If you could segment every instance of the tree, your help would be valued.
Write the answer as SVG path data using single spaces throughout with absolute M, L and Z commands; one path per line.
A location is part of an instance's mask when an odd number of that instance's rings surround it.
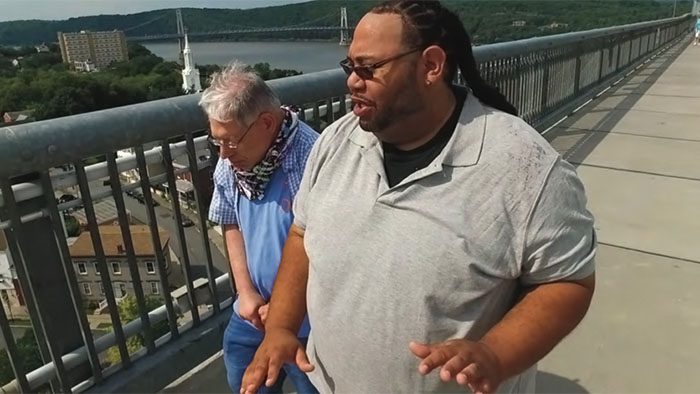
M 63 215 L 66 232 L 69 237 L 74 237 L 79 235 L 81 231 L 80 224 L 76 218 L 72 215 L 68 214 Z
M 43 362 L 40 355 L 39 348 L 32 329 L 27 329 L 19 340 L 16 341 L 17 349 L 25 371 L 31 371 L 42 366 Z M 4 385 L 10 382 L 15 378 L 7 352 L 0 352 L 0 385 Z
M 274 79 L 301 74 L 301 72 L 295 70 L 277 69 L 272 69 L 269 63 L 266 62 L 262 63 L 257 63 L 252 66 L 252 70 L 260 76 L 264 80 L 269 80 Z
M 163 62 L 154 66 L 151 72 L 162 76 L 166 76 L 176 72 L 179 76 L 179 65 L 175 62 Z
M 123 324 L 140 318 L 139 308 L 135 297 L 131 296 L 127 296 L 118 306 L 120 319 Z M 145 339 L 142 332 L 126 340 L 126 344 L 129 354 L 132 354 L 145 346 Z M 151 326 L 154 339 L 166 334 L 169 330 L 168 320 L 164 320 Z M 115 364 L 121 361 L 121 359 L 118 348 L 115 346 L 108 349 L 107 359 L 111 364 Z M 160 298 L 149 297 L 145 297 L 146 309 L 150 312 L 163 304 Z
M 8 57 L 0 56 L 0 114 L 10 111 L 34 110 L 34 117 L 38 120 L 42 120 L 133 104 L 177 96 L 183 94 L 180 67 L 176 62 L 165 62 L 138 44 L 129 46 L 134 57 L 130 60 L 114 63 L 106 68 L 94 73 L 81 73 L 69 71 L 66 64 L 58 63 L 59 55 L 55 53 L 35 53 L 26 57 L 21 69 L 12 66 Z M 256 66 L 264 79 L 276 78 L 289 75 L 297 75 L 298 71 L 273 69 L 269 64 L 265 63 Z M 201 66 L 204 71 L 202 75 L 206 82 L 206 76 L 221 68 L 216 65 Z
M 152 55 L 152 54 L 147 48 L 140 44 L 133 42 L 129 41 L 131 42 L 127 42 L 127 50 L 128 56 L 129 58 L 133 58 L 141 56 L 147 56 Z
M 60 54 L 54 53 L 35 53 L 30 56 L 25 57 L 21 62 L 22 68 L 49 68 L 54 65 L 62 63 L 62 59 Z
M 66 116 L 91 111 L 95 109 L 90 102 L 90 98 L 84 95 L 83 91 L 75 87 L 65 86 L 54 92 L 54 96 L 46 102 L 40 103 L 36 108 L 36 116 L 40 119 L 45 119 Z

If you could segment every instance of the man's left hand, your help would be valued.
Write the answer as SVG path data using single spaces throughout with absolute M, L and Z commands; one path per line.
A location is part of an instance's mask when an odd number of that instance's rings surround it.
M 418 367 L 419 373 L 426 375 L 437 367 L 441 367 L 439 375 L 445 383 L 455 379 L 457 383 L 463 386 L 468 386 L 475 394 L 486 394 L 495 392 L 503 379 L 500 361 L 494 352 L 486 344 L 459 339 L 455 339 L 438 344 L 422 344 L 411 341 L 409 348 L 413 354 L 422 359 Z

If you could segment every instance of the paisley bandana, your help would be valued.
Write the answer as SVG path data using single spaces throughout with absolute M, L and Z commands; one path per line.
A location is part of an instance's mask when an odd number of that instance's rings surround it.
M 270 180 L 273 173 L 281 164 L 287 152 L 291 142 L 298 128 L 298 108 L 283 106 L 282 108 L 285 112 L 285 116 L 281 126 L 277 137 L 268 150 L 263 160 L 250 170 L 242 170 L 232 167 L 234 172 L 238 190 L 249 200 L 259 200 L 263 198 L 266 187 Z

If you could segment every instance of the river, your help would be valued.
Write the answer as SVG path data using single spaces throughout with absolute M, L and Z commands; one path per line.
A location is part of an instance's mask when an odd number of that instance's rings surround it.
M 338 62 L 346 57 L 347 47 L 342 47 L 336 42 L 311 42 L 190 42 L 196 64 L 214 64 L 223 65 L 235 59 L 250 65 L 262 62 L 268 62 L 272 68 L 297 70 L 306 73 L 325 70 L 339 67 Z M 168 61 L 175 61 L 178 57 L 178 44 L 174 42 L 153 42 L 142 44 L 152 52 Z

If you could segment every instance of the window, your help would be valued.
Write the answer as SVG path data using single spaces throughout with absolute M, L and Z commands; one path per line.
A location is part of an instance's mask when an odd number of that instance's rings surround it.
M 98 284 L 99 290 L 101 295 L 104 295 L 105 293 L 103 285 L 101 282 L 98 282 Z
M 92 293 L 91 288 L 89 283 L 82 283 L 83 289 L 83 294 L 86 295 L 91 295 Z
M 126 285 L 127 284 L 123 283 L 114 282 L 113 284 L 114 288 L 114 293 L 116 298 L 121 298 L 127 295 Z
M 81 261 L 82 262 L 77 262 L 78 271 L 80 275 L 87 275 L 88 271 L 87 273 L 86 263 Z
M 151 290 L 152 294 L 160 294 L 159 287 L 159 286 L 158 282 L 149 282 L 151 287 Z
M 146 272 L 149 274 L 154 274 L 156 273 L 154 261 L 146 261 Z
M 122 272 L 121 271 L 120 263 L 116 261 L 112 261 L 111 263 L 112 271 L 115 275 L 121 275 Z
M 94 265 L 96 275 L 100 275 L 100 273 L 99 264 L 96 262 L 93 263 Z

